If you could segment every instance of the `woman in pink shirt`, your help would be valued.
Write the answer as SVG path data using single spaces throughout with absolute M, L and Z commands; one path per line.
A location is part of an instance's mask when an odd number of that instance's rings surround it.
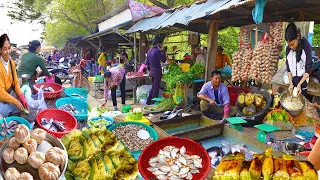
M 103 106 L 106 104 L 108 98 L 109 92 L 109 87 L 111 90 L 111 96 L 115 112 L 117 110 L 118 110 L 117 106 L 116 91 L 119 85 L 120 86 L 122 105 L 126 104 L 125 103 L 125 99 L 126 95 L 125 88 L 126 82 L 125 71 L 122 67 L 116 66 L 118 67 L 113 67 L 106 71 L 104 75 L 105 80 L 104 87 L 104 93 L 105 103 Z

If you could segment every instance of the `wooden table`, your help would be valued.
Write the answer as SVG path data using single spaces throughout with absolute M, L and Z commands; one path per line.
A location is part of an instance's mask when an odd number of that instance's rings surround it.
M 149 75 L 146 75 L 142 76 L 126 76 L 126 79 L 132 83 L 133 85 L 133 100 L 135 105 L 137 102 L 137 97 L 136 93 L 137 87 L 139 81 L 144 80 L 149 78 Z

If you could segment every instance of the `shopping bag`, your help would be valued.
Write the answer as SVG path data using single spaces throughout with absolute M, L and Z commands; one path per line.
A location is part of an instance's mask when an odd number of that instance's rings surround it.
M 29 107 L 29 114 L 27 118 L 30 120 L 28 121 L 35 121 L 37 114 L 44 110 L 48 108 L 46 103 L 44 99 L 44 96 L 42 88 L 43 88 L 42 85 L 39 89 L 38 93 L 34 95 L 32 95 L 27 98 L 26 99 L 28 103 Z
M 181 82 L 177 82 L 175 92 L 173 98 L 176 105 L 178 105 L 182 104 L 184 97 L 184 93 L 182 88 L 182 84 Z
M 100 75 L 96 75 L 95 77 L 94 75 L 93 82 L 94 83 L 103 83 L 104 81 L 104 77 Z

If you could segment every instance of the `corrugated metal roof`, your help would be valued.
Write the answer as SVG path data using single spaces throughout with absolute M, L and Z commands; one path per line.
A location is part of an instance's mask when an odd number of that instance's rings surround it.
M 153 17 L 143 19 L 138 22 L 128 30 L 125 32 L 129 33 L 141 31 L 142 32 L 151 30 L 155 30 L 159 29 L 173 26 L 177 24 L 181 24 L 187 26 L 191 21 L 210 15 L 214 14 L 222 10 L 224 10 L 234 6 L 241 5 L 247 2 L 253 0 L 208 0 L 205 2 L 197 2 L 189 6 L 183 8 L 179 7 L 175 9 L 168 10 L 168 11 Z

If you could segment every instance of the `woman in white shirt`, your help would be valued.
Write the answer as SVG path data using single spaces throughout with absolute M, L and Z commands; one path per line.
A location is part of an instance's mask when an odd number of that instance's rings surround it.
M 286 63 L 289 81 L 290 83 L 289 90 L 290 95 L 292 92 L 294 87 L 297 87 L 298 91 L 298 95 L 302 93 L 306 98 L 307 94 L 307 89 L 308 85 L 309 75 L 312 69 L 312 51 L 310 43 L 306 39 L 301 37 L 300 31 L 294 23 L 290 23 L 287 27 L 285 33 L 285 40 L 287 41 L 286 56 Z

